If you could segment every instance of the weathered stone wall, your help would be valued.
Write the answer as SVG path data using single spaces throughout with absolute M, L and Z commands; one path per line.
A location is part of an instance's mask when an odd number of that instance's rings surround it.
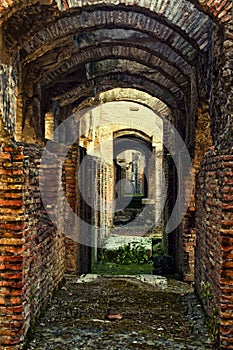
M 180 164 L 184 161 L 184 154 L 181 153 L 180 158 L 183 160 L 180 163 L 179 176 L 176 171 L 177 169 L 171 157 L 166 157 L 165 164 L 166 180 L 168 185 L 167 192 L 167 198 L 164 213 L 165 225 L 173 214 L 176 209 L 175 216 L 178 219 L 179 212 L 183 212 L 183 216 L 181 222 L 174 230 L 169 233 L 164 235 L 165 246 L 165 252 L 173 257 L 176 271 L 181 279 L 187 282 L 194 282 L 194 252 L 196 237 L 194 219 L 194 209 L 192 199 L 190 203 L 190 194 L 193 189 L 193 183 L 192 178 L 189 174 L 192 169 L 184 169 L 184 164 Z M 177 199 L 181 203 L 175 208 Z
M 39 183 L 39 174 L 40 158 L 42 150 L 38 145 L 12 144 L 8 139 L 2 146 L 1 153 L 0 176 L 0 210 L 1 214 L 0 225 L 1 240 L 0 249 L 0 270 L 1 274 L 0 289 L 1 293 L 0 304 L 1 309 L 0 326 L 1 331 L 0 346 L 6 349 L 18 349 L 29 328 L 33 323 L 64 274 L 65 264 L 65 254 L 63 234 L 52 224 L 47 212 L 44 208 L 41 199 Z M 53 185 L 57 183 L 54 177 L 55 173 L 52 169 L 61 167 L 60 162 L 54 158 L 54 162 L 44 169 L 43 177 L 41 186 L 43 187 L 43 179 L 45 180 L 44 184 L 47 188 L 47 193 L 52 198 L 57 210 L 60 210 L 58 187 Z
M 79 229 L 78 236 L 79 244 L 78 267 L 79 273 L 87 273 L 91 271 L 92 256 L 93 234 L 94 216 L 93 203 L 93 199 L 95 194 L 95 190 L 93 186 L 93 182 L 95 178 L 94 169 L 94 161 L 91 157 L 86 154 L 86 150 L 80 147 L 79 150 L 80 155 L 79 172 L 77 175 L 77 183 L 79 196 L 79 200 L 77 214 L 79 218 Z M 82 162 L 86 162 L 83 165 Z M 80 169 L 80 164 L 82 166 Z
M 221 349 L 233 349 L 233 321 L 232 310 L 233 306 L 232 295 L 232 264 L 233 258 L 232 251 L 233 233 L 232 229 L 233 221 L 233 217 L 232 213 L 233 207 L 233 183 L 232 179 L 233 171 L 233 154 L 232 150 L 227 150 L 223 151 L 210 151 L 206 153 L 198 179 L 197 185 L 196 208 L 196 228 L 197 234 L 196 259 L 196 265 L 195 269 L 196 277 L 196 289 L 204 304 L 206 311 L 211 315 L 216 308 L 218 310 L 220 319 L 220 341 Z M 208 291 L 210 298 L 203 298 L 203 287 L 209 284 Z

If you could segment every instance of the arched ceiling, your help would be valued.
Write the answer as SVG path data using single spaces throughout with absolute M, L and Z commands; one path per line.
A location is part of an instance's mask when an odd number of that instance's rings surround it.
M 202 50 L 208 48 L 208 32 L 211 26 L 211 20 L 205 15 L 206 26 L 202 27 L 197 26 L 199 31 L 187 33 L 183 30 L 179 28 L 171 27 L 164 23 L 152 13 L 135 12 L 138 8 L 128 10 L 122 7 L 116 8 L 103 8 L 103 10 L 96 8 L 91 11 L 84 10 L 80 13 L 67 12 L 66 15 L 58 19 L 46 29 L 42 29 L 35 33 L 29 30 L 28 34 L 22 42 L 22 46 L 31 60 L 37 55 L 51 50 L 51 43 L 53 43 L 53 47 L 63 43 L 62 39 L 69 36 L 73 42 L 73 36 L 79 46 L 79 30 L 82 33 L 89 32 L 97 29 L 106 28 L 111 29 L 124 28 L 130 30 L 136 30 L 150 35 L 161 42 L 166 42 L 177 51 L 182 54 L 191 61 L 195 55 L 195 49 Z M 113 40 L 114 33 L 110 32 L 109 38 Z M 11 47 L 14 48 L 14 43 Z M 14 35 L 9 33 L 8 35 Z M 197 36 L 198 40 L 195 39 Z
M 4 11 L 9 9 L 8 13 L 13 13 L 34 5 L 38 3 L 42 5 L 51 5 L 54 3 L 62 10 L 66 10 L 72 7 L 82 7 L 86 5 L 96 4 L 100 4 L 104 1 L 93 1 L 65 0 L 30 0 L 26 1 L 18 0 L 0 0 L 0 12 L 1 12 L 5 15 Z M 194 5 L 198 9 L 208 15 L 217 22 L 222 23 L 229 21 L 232 17 L 231 8 L 232 10 L 232 2 L 229 0 L 190 0 L 189 3 Z M 174 15 L 177 13 L 177 9 L 182 9 L 186 0 L 178 0 L 174 2 L 178 5 L 175 9 L 174 7 L 174 3 L 167 0 L 161 0 L 157 2 L 152 2 L 143 0 L 145 1 L 140 1 L 140 6 L 151 9 L 157 9 L 162 14 L 167 11 Z M 130 7 L 136 3 L 133 1 L 127 1 L 127 3 Z M 116 5 L 123 2 L 118 0 L 110 2 Z M 171 6 L 175 10 L 171 11 Z M 169 10 L 167 8 L 168 6 Z
M 0 13 L 2 24 L 2 32 L 5 48 L 9 55 L 19 61 L 20 81 L 19 87 L 24 93 L 28 105 L 34 98 L 38 99 L 43 98 L 44 113 L 55 100 L 61 107 L 71 105 L 73 108 L 88 97 L 93 96 L 96 92 L 105 91 L 116 87 L 135 88 L 155 96 L 172 109 L 179 109 L 184 112 L 186 103 L 191 97 L 191 77 L 199 59 L 207 60 L 208 51 L 211 45 L 211 33 L 216 26 L 211 19 L 220 25 L 228 20 L 231 9 L 231 1 L 205 0 L 194 1 L 180 0 L 144 0 L 137 2 L 123 0 L 119 1 L 101 0 L 90 1 L 68 0 L 30 0 L 26 2 L 17 0 L 6 1 L 0 0 Z
M 116 101 L 131 101 L 136 102 L 145 106 L 151 109 L 156 113 L 171 121 L 174 121 L 171 109 L 163 102 L 159 99 L 147 93 L 140 90 L 129 88 L 111 88 L 110 85 L 107 86 L 103 84 L 103 80 L 102 79 L 101 89 L 93 94 L 86 90 L 89 88 L 82 85 L 81 87 L 84 91 L 83 96 L 85 97 L 83 101 L 78 106 L 73 108 L 70 113 L 71 114 L 89 107 L 97 106 L 104 103 L 109 102 Z M 57 100 L 61 100 L 60 107 L 70 106 L 72 100 L 76 100 L 76 93 L 72 96 L 68 96 L 68 102 L 65 98 L 61 99 L 61 96 L 57 96 L 52 100 L 56 103 Z
M 160 100 L 172 109 L 177 109 L 177 101 L 170 91 L 160 86 L 156 83 L 147 78 L 140 75 L 135 75 L 124 72 L 119 73 L 111 73 L 107 75 L 101 76 L 91 80 L 86 83 L 82 83 L 77 86 L 77 88 L 70 90 L 64 94 L 53 97 L 52 100 L 60 101 L 62 107 L 72 103 L 74 108 L 75 104 L 75 101 L 83 97 L 82 100 L 89 96 L 94 98 L 97 93 L 103 92 L 116 87 L 127 88 L 134 88 L 152 95 Z M 181 97 L 180 102 L 181 103 L 183 102 Z
M 169 120 L 172 116 L 171 110 L 167 106 L 167 105 L 160 100 L 142 91 L 134 89 L 128 88 L 117 88 L 106 91 L 97 93 L 94 98 L 88 98 L 81 103 L 78 107 L 78 110 L 81 110 L 87 107 L 92 106 L 97 106 L 104 103 L 108 102 L 117 101 L 132 101 L 144 105 L 149 108 L 161 115 L 165 116 Z

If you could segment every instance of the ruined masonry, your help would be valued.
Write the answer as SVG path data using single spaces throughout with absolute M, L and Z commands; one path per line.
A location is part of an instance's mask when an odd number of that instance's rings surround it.
M 135 200 L 143 198 L 143 203 L 149 206 L 148 225 L 155 220 L 151 232 L 162 232 L 166 253 L 174 259 L 176 272 L 183 281 L 193 283 L 207 314 L 216 315 L 219 321 L 219 349 L 233 349 L 233 151 L 232 76 L 233 42 L 232 5 L 231 0 L 157 0 L 149 1 L 15 0 L 0 0 L 0 350 L 18 350 L 22 348 L 29 330 L 59 285 L 65 273 L 79 275 L 91 272 L 91 266 L 97 255 L 97 248 L 108 235 L 114 224 L 114 211 L 108 211 L 108 202 L 116 199 L 115 186 L 119 179 L 127 180 L 125 187 L 121 187 L 122 201 L 131 190 Z M 180 200 L 186 203 L 186 209 L 177 225 L 170 230 L 164 230 L 171 216 L 177 221 L 181 209 L 177 200 L 183 189 Z M 166 199 L 162 206 L 163 195 L 162 182 L 163 173 L 166 184 Z M 156 216 L 162 209 L 160 223 Z M 208 292 L 209 298 L 204 297 L 203 288 Z M 147 111 L 151 113 L 151 119 L 146 120 Z M 146 178 L 141 173 L 145 164 Z M 194 177 L 188 176 L 192 167 Z M 125 106 L 121 111 L 117 106 Z

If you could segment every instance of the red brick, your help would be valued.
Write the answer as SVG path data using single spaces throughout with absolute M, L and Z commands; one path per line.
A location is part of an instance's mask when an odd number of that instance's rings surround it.
M 22 154 L 12 154 L 12 157 L 14 161 L 23 160 L 24 159 L 24 155 Z
M 3 279 L 14 279 L 19 280 L 17 279 L 22 279 L 22 272 L 18 273 L 0 273 L 0 277 Z
M 15 345 L 20 343 L 20 338 L 19 336 L 15 338 L 11 337 L 3 336 L 1 338 L 1 343 L 4 345 Z M 4 349 L 5 350 L 5 346 Z
M 11 160 L 11 155 L 8 153 L 1 153 L 0 156 L 1 159 L 4 160 Z
M 0 270 L 7 270 L 18 271 L 22 271 L 23 267 L 23 264 L 16 264 L 18 265 L 12 264 L 1 264 L 0 262 Z
M 0 281 L 0 287 L 11 287 L 16 289 L 20 288 L 19 289 L 23 287 L 23 282 L 21 281 L 16 281 L 18 282 L 14 281 L 14 282 L 7 280 L 3 281 Z

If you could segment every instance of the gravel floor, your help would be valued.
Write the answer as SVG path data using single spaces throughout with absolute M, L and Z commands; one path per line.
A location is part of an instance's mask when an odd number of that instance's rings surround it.
M 59 350 L 102 349 L 106 350 L 149 349 L 173 350 L 178 349 L 217 349 L 209 337 L 204 325 L 204 316 L 200 305 L 191 287 L 184 283 L 169 279 L 165 289 L 161 289 L 130 277 L 106 277 L 101 276 L 91 282 L 77 283 L 77 277 L 67 277 L 65 284 L 56 294 L 38 323 L 32 332 L 32 336 L 27 346 L 27 350 Z M 124 317 L 120 321 L 110 321 L 105 318 L 109 311 L 119 313 Z

